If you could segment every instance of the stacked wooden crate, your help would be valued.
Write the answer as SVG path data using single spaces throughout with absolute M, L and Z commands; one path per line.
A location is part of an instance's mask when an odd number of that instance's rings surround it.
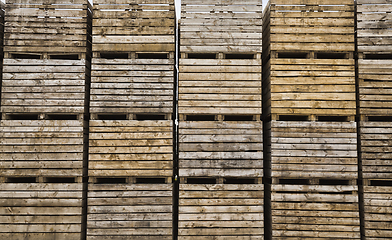
M 205 1 L 183 0 L 181 9 L 180 34 L 179 87 L 178 109 L 179 115 L 179 174 L 180 178 L 179 223 L 179 239 L 257 239 L 263 238 L 263 184 L 261 180 L 263 173 L 263 146 L 261 112 L 261 18 L 262 10 L 261 1 L 246 0 L 220 1 Z
M 174 98 L 175 26 L 174 0 L 138 0 L 134 1 L 122 0 L 110 1 L 94 0 L 93 35 L 92 80 L 90 96 L 89 171 L 88 213 L 87 224 L 87 239 L 172 239 L 173 145 L 173 123 L 172 119 Z
M 84 146 L 84 118 L 86 104 L 86 90 L 89 83 L 89 34 L 91 30 L 91 6 L 87 0 L 37 0 L 33 1 L 11 0 L 6 3 L 5 21 L 4 56 L 1 108 L 2 120 L 0 124 L 1 132 L 0 139 L 1 145 L 0 149 L 1 171 L 0 179 L 1 197 L 1 224 L 0 237 L 6 239 L 82 239 L 82 221 Z
M 289 1 L 271 0 L 264 13 L 263 30 L 263 106 L 265 118 L 269 120 L 264 131 L 271 142 L 267 143 L 266 175 L 271 178 L 271 197 L 272 235 L 273 239 L 324 239 L 332 236 L 341 239 L 360 239 L 359 207 L 357 182 L 358 176 L 357 135 L 357 126 L 355 122 L 356 106 L 355 71 L 354 1 L 350 0 L 295 0 Z
M 362 170 L 361 173 L 364 185 L 364 232 L 366 239 L 388 239 L 392 234 L 392 219 L 390 209 L 392 205 L 391 192 L 392 194 L 392 173 L 391 166 L 392 144 L 391 140 L 392 134 L 392 110 L 391 106 L 392 81 L 391 77 L 392 71 L 392 52 L 390 44 L 392 37 L 391 29 L 392 5 L 389 1 L 375 0 L 376 1 L 364 0 L 359 0 L 357 3 L 357 16 L 358 62 L 359 108 L 360 119 L 361 161 Z

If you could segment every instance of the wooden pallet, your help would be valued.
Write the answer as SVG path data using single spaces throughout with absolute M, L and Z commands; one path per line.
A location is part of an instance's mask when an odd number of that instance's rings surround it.
M 264 239 L 263 201 L 264 191 L 264 184 L 187 184 L 180 184 L 179 197 L 179 240 L 191 240 L 195 239 L 206 240 L 232 240 L 236 239 L 245 240 L 259 240 Z
M 361 239 L 360 232 L 360 226 L 358 196 L 358 186 L 336 185 L 308 185 L 272 184 L 271 189 L 272 232 L 272 239 L 278 240 L 297 239 L 329 239 L 333 238 L 342 239 Z
M 85 93 L 88 88 L 86 86 L 90 80 L 87 60 L 83 59 L 77 60 L 32 59 L 4 59 L 1 107 L 1 111 L 8 113 L 84 113 L 86 104 L 85 99 Z
M 328 115 L 355 115 L 356 111 L 355 66 L 354 54 L 355 49 L 354 28 L 354 0 L 322 0 L 312 1 L 294 0 L 290 1 L 280 0 L 272 0 L 265 10 L 263 32 L 263 60 L 264 64 L 263 77 L 265 114 L 302 114 L 307 115 L 311 114 Z
M 391 122 L 383 122 L 361 121 L 360 124 L 361 155 L 362 159 L 362 174 L 364 179 L 392 179 L 392 164 L 391 160 L 392 154 L 392 127 Z
M 392 41 L 392 33 L 389 31 L 392 26 L 391 22 L 392 12 L 392 4 L 387 1 L 379 1 L 361 0 L 357 2 L 357 26 L 358 52 L 359 91 L 360 107 L 360 114 L 379 115 L 392 115 L 392 109 L 391 104 L 392 100 L 390 96 L 392 92 L 392 80 L 391 76 L 392 72 L 392 50 L 389 43 Z
M 1 144 L 0 149 L 1 177 L 34 177 L 38 176 L 43 177 L 79 177 L 83 176 L 83 121 L 77 120 L 2 120 L 0 125 L 1 133 L 0 138 Z
M 179 172 L 181 177 L 197 176 L 199 177 L 216 176 L 259 177 L 263 177 L 263 149 L 262 122 L 260 121 L 180 121 L 179 126 Z
M 127 1 L 129 0 L 117 0 L 109 2 L 105 0 L 94 0 L 93 33 L 93 52 L 174 52 L 175 48 L 175 21 L 174 0 L 151 0 L 147 2 L 143 0 Z
M 327 178 L 350 179 L 358 179 L 357 136 L 356 122 L 344 122 L 290 121 L 271 121 L 268 125 L 271 129 L 271 171 L 272 177 L 285 178 Z
M 92 75 L 90 113 L 113 113 L 117 112 L 138 113 L 173 113 L 174 85 L 174 65 L 175 61 L 173 53 L 163 52 L 165 53 L 156 53 L 145 56 L 141 54 L 134 54 L 133 58 L 127 59 L 128 55 L 123 59 L 107 59 L 101 57 L 105 55 L 92 59 Z M 166 57 L 166 59 L 159 59 L 159 57 Z M 140 57 L 148 57 L 146 59 Z
M 392 182 L 389 178 L 388 180 L 369 180 L 365 181 L 364 192 L 364 206 L 365 236 L 367 240 L 376 240 L 389 239 L 392 235 L 392 217 L 391 213 L 392 201 Z
M 91 32 L 91 14 L 92 7 L 88 0 L 65 0 L 60 2 L 56 0 L 36 0 L 27 4 L 25 0 L 9 0 L 6 4 L 5 19 L 6 17 L 5 28 L 4 51 L 11 53 L 86 53 L 87 46 L 92 44 L 88 36 Z
M 194 53 L 198 52 L 202 53 L 211 52 L 215 53 L 219 52 L 228 53 L 261 53 L 262 17 L 262 2 L 254 0 L 235 0 L 227 1 L 221 0 L 217 1 L 209 0 L 182 0 L 181 5 L 180 38 L 181 45 L 180 52 Z
M 0 229 L 0 239 L 18 240 L 22 239 L 37 240 L 82 240 L 82 183 L 0 183 L 0 223 L 2 227 Z
M 166 177 L 171 177 L 173 173 L 173 126 L 171 120 L 157 121 L 120 121 L 98 120 L 91 120 L 90 125 L 89 162 L 89 177 L 141 176 Z
M 261 93 L 262 93 L 261 84 L 261 54 L 255 54 L 253 59 L 199 59 L 181 58 L 179 70 L 179 98 L 178 105 L 180 114 L 195 114 L 199 113 L 214 114 L 261 114 L 262 110 Z
M 88 203 L 87 234 L 87 240 L 97 240 L 114 239 L 118 240 L 133 239 L 153 240 L 157 239 L 168 240 L 172 240 L 172 196 L 173 184 L 89 184 Z

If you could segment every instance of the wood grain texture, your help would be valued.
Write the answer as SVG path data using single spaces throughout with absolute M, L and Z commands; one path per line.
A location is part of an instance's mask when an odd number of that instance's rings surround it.
M 68 184 L 60 183 L 56 184 L 52 183 L 0 183 L 0 223 L 2 226 L 0 229 L 0 238 L 13 240 L 20 239 L 63 239 L 78 240 L 82 239 L 81 233 L 82 219 L 82 183 L 72 183 Z
M 1 176 L 6 177 L 67 177 L 79 177 L 83 175 L 83 121 L 61 120 L 2 120 L 0 125 L 1 133 L 0 138 L 1 144 L 0 148 L 1 170 Z
M 358 190 L 358 186 L 332 186 L 310 185 L 286 185 L 272 184 L 271 189 L 272 233 L 273 239 L 327 239 L 333 236 L 342 239 L 361 239 L 360 230 Z
M 88 203 L 87 230 L 87 240 L 106 239 L 137 239 L 144 240 L 161 239 L 168 240 L 172 239 L 172 192 L 173 188 L 172 184 L 89 184 Z
M 360 130 L 361 148 L 363 179 L 392 179 L 392 163 L 391 159 L 392 155 L 392 130 L 390 122 L 375 122 L 361 121 L 360 126 Z
M 248 184 L 244 185 L 232 184 L 180 184 L 179 201 L 179 240 L 200 239 L 264 239 L 263 200 L 263 190 L 264 188 L 262 184 Z
M 272 177 L 283 178 L 325 178 L 348 179 L 358 179 L 358 174 L 357 137 L 356 122 L 318 122 L 306 121 L 302 122 L 286 121 L 271 121 L 271 171 Z
M 392 186 L 364 186 L 364 195 L 365 235 L 367 239 L 386 239 L 390 237 L 392 233 L 392 218 L 391 213 L 392 201 L 391 197 L 392 191 Z
M 233 122 L 225 121 L 211 121 L 207 122 L 201 121 L 181 121 L 179 124 L 179 168 L 180 176 L 213 176 L 262 177 L 263 175 L 263 152 L 262 121 Z
M 89 177 L 139 176 L 162 177 L 171 177 L 173 169 L 173 129 L 171 120 L 159 121 L 113 121 L 95 120 L 90 122 L 89 163 Z
M 6 52 L 16 52 L 41 53 L 45 52 L 54 53 L 86 53 L 87 46 L 91 44 L 91 26 L 92 8 L 90 4 L 87 0 L 81 1 L 65 1 L 59 2 L 42 0 L 27 3 L 20 1 L 7 1 L 5 17 L 6 21 L 4 30 L 5 34 L 4 43 L 4 48 Z

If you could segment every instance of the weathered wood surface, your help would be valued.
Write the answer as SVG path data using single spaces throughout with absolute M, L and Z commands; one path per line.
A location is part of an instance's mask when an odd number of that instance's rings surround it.
M 94 1 L 93 32 L 93 52 L 174 52 L 175 48 L 174 41 L 175 43 L 175 21 L 174 0 L 149 0 L 151 1 L 138 0 L 134 1 L 120 0 L 110 1 L 100 0 Z
M 358 179 L 357 135 L 356 122 L 326 122 L 306 121 L 302 122 L 286 121 L 271 121 L 271 165 L 272 177 L 283 178 L 326 178 L 349 179 Z
M 358 196 L 358 186 L 331 186 L 309 185 L 272 185 L 271 192 L 272 230 L 273 239 L 329 239 L 332 237 L 340 239 L 361 239 L 360 232 L 360 226 Z
M 27 2 L 20 0 L 15 1 L 7 1 L 6 5 L 5 20 L 5 27 L 4 50 L 7 52 L 31 52 L 42 53 L 46 52 L 53 53 L 86 53 L 87 47 L 91 43 L 87 36 L 91 33 L 91 6 L 88 0 L 47 1 L 48 0 L 32 1 Z
M 2 120 L 0 127 L 0 156 L 1 176 L 4 177 L 65 177 L 78 177 L 83 175 L 83 121 L 61 120 Z
M 263 77 L 265 113 L 284 115 L 297 114 L 308 115 L 312 114 L 321 115 L 356 115 L 355 64 L 352 54 L 355 50 L 354 33 L 354 1 L 349 0 L 337 1 L 308 1 L 296 0 L 290 1 L 272 0 L 264 11 L 263 40 L 263 56 L 264 62 Z
M 180 184 L 179 201 L 179 240 L 204 239 L 202 240 L 213 239 L 221 240 L 226 239 L 244 239 L 259 240 L 264 239 L 264 221 L 263 217 L 264 207 L 263 201 L 264 197 L 264 184 Z
M 392 196 L 392 190 L 391 181 L 387 181 L 389 182 L 389 186 L 364 186 L 364 203 L 365 233 L 366 239 L 375 240 L 380 239 L 389 239 L 392 235 Z
M 180 176 L 218 176 L 257 177 L 263 177 L 263 148 L 262 125 L 261 121 L 232 122 L 228 121 L 180 121 L 179 126 L 179 168 Z
M 1 111 L 5 113 L 84 113 L 85 107 L 85 93 L 89 78 L 86 60 L 67 60 L 41 59 L 4 59 L 2 88 Z
M 363 179 L 392 179 L 392 160 L 391 162 L 392 154 L 392 126 L 391 122 L 376 122 L 360 121 L 360 130 L 361 150 Z
M 93 58 L 92 63 L 92 75 L 90 113 L 108 113 L 112 112 L 133 113 L 173 113 L 174 81 L 174 58 L 162 59 L 113 59 Z
M 171 120 L 157 121 L 116 121 L 90 120 L 89 143 L 89 177 L 100 177 L 121 176 L 125 177 L 132 176 L 172 177 L 173 161 L 173 129 Z
M 218 1 L 206 0 L 202 1 L 188 0 L 181 1 L 181 10 L 180 33 L 181 40 L 180 52 L 247 52 L 252 53 L 261 51 L 262 2 L 260 1 L 246 1 L 238 0 L 224 1 L 222 0 Z
M 195 114 L 199 113 L 218 114 L 261 114 L 262 110 L 261 93 L 262 95 L 261 80 L 261 60 L 259 55 L 258 59 L 180 59 L 179 74 L 179 98 L 178 105 L 180 114 Z
M 153 240 L 157 239 L 172 240 L 172 196 L 173 184 L 89 184 L 88 201 L 87 232 L 87 240 L 119 239 L 124 239 Z
M 82 183 L 69 183 L 71 184 L 60 183 L 0 183 L 0 223 L 2 227 L 0 229 L 0 238 L 12 240 L 28 239 L 35 240 L 35 239 L 46 240 L 58 239 L 63 240 L 78 240 L 82 239 Z
M 392 37 L 392 15 L 391 11 L 392 7 L 392 3 L 388 1 L 382 1 L 362 0 L 357 2 L 358 5 L 357 9 L 358 41 L 358 47 L 359 61 L 358 59 L 359 86 L 360 114 L 369 115 L 392 115 L 392 110 L 391 103 L 392 81 L 391 77 L 392 71 L 391 49 Z

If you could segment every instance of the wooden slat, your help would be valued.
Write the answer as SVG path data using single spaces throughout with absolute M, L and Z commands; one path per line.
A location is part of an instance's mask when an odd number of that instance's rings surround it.
M 262 184 L 248 184 L 244 185 L 232 184 L 180 184 L 179 201 L 179 239 L 183 240 L 195 238 L 202 239 L 263 239 L 264 234 L 263 203 L 263 190 L 264 188 Z
M 236 122 L 231 122 L 181 121 L 179 124 L 179 158 L 180 176 L 226 176 L 249 177 L 261 177 L 263 174 L 263 153 L 262 122 L 258 121 Z
M 124 239 L 128 238 L 137 239 L 163 239 L 167 240 L 172 239 L 172 192 L 173 188 L 172 184 L 89 184 L 88 202 L 87 231 L 87 240 L 98 239 Z
M 356 123 L 352 122 L 314 122 L 308 121 L 304 122 L 284 121 L 271 121 L 271 173 L 273 177 L 282 178 L 327 178 L 350 179 L 357 179 L 358 175 L 357 170 L 357 136 Z
M 90 122 L 89 162 L 89 177 L 100 177 L 121 176 L 126 177 L 130 176 L 171 177 L 173 166 L 173 129 L 171 120 L 159 121 L 107 121 L 95 120 Z

